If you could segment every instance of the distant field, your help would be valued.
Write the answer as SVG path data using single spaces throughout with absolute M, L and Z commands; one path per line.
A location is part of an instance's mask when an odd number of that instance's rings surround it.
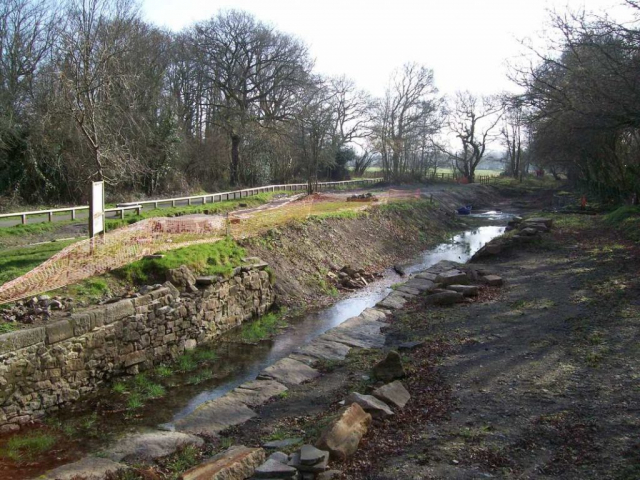
M 483 169 L 476 169 L 476 176 L 499 176 L 502 170 Z M 452 168 L 438 168 L 436 173 L 452 173 Z M 382 171 L 382 167 L 370 167 L 366 171 L 373 173 Z

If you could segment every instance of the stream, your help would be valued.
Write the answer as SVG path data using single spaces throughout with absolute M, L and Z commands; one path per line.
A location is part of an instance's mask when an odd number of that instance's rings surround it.
M 216 361 L 207 366 L 208 380 L 190 383 L 189 378 L 202 372 L 174 372 L 162 382 L 169 388 L 165 396 L 155 399 L 132 411 L 124 410 L 114 399 L 112 386 L 107 386 L 64 410 L 50 415 L 42 428 L 54 428 L 65 431 L 66 439 L 60 438 L 58 453 L 54 456 L 42 455 L 39 460 L 28 465 L 21 463 L 4 465 L 0 461 L 0 477 L 8 472 L 20 479 L 30 478 L 62 463 L 67 463 L 89 452 L 99 451 L 117 434 L 148 428 L 172 429 L 175 421 L 188 415 L 205 402 L 218 398 L 238 386 L 257 377 L 261 371 L 332 328 L 361 313 L 364 309 L 374 306 L 389 293 L 391 286 L 408 279 L 399 275 L 392 269 L 387 269 L 381 279 L 371 283 L 364 289 L 352 293 L 329 307 L 289 319 L 287 328 L 271 339 L 251 344 L 236 341 L 238 331 L 229 332 L 211 345 L 217 355 Z M 504 232 L 507 221 L 511 215 L 493 211 L 468 215 L 468 229 L 436 247 L 423 252 L 410 261 L 403 264 L 403 269 L 409 274 L 424 270 L 444 259 L 464 263 L 486 243 Z
M 177 411 L 170 422 L 162 426 L 171 429 L 173 422 L 188 415 L 203 403 L 220 397 L 243 383 L 255 379 L 262 370 L 293 352 L 297 347 L 307 344 L 330 329 L 359 314 L 367 308 L 374 306 L 388 294 L 392 285 L 404 280 L 392 269 L 388 269 L 380 280 L 373 282 L 365 289 L 358 291 L 322 310 L 307 314 L 300 318 L 294 318 L 289 321 L 290 325 L 283 334 L 277 335 L 273 339 L 253 345 L 226 343 L 217 349 L 221 362 L 237 362 L 240 357 L 251 360 L 242 362 L 240 367 L 235 370 L 233 377 L 223 380 L 218 384 L 196 395 Z M 407 274 L 422 271 L 443 260 L 447 260 L 465 263 L 486 243 L 504 232 L 505 226 L 481 226 L 454 236 L 450 241 L 424 252 L 403 267 Z M 473 217 L 502 224 L 508 216 L 499 212 L 475 213 Z

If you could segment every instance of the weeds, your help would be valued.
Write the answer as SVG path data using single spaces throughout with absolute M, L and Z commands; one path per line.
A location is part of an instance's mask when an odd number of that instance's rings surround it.
M 39 455 L 51 449 L 57 443 L 57 438 L 53 435 L 43 432 L 35 432 L 22 435 L 16 435 L 10 438 L 4 448 L 0 452 L 0 456 L 14 461 L 33 460 Z
M 274 313 L 269 313 L 256 320 L 243 325 L 240 334 L 241 339 L 247 342 L 255 342 L 266 339 L 276 333 L 284 324 L 280 316 Z

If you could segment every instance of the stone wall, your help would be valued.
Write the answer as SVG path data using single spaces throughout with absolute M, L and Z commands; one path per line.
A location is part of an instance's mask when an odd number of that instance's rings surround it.
M 20 425 L 78 399 L 81 395 L 92 392 L 102 381 L 123 374 L 134 374 L 177 356 L 200 343 L 209 342 L 228 330 L 253 317 L 264 314 L 274 302 L 274 293 L 265 264 L 237 269 L 229 280 L 212 280 L 212 284 L 198 288 L 191 285 L 188 292 L 180 293 L 174 285 L 168 282 L 144 295 L 104 305 L 82 313 L 76 313 L 63 320 L 47 325 L 0 335 L 0 433 L 19 429 Z

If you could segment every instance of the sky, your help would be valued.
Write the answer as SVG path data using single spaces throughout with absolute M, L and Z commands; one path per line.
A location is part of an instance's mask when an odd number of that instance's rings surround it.
M 406 62 L 416 61 L 433 69 L 436 85 L 442 93 L 450 95 L 459 90 L 469 90 L 477 94 L 490 94 L 517 90 L 507 77 L 509 62 L 520 61 L 525 50 L 519 42 L 523 39 L 539 39 L 549 19 L 548 10 L 565 11 L 567 7 L 573 10 L 583 9 L 607 13 L 620 18 L 630 11 L 619 6 L 623 0 L 339 0 L 159 0 L 143 0 L 142 15 L 154 24 L 176 31 L 212 16 L 220 9 L 241 9 L 254 14 L 257 18 L 301 39 L 309 46 L 318 73 L 329 75 L 345 75 L 354 80 L 360 87 L 377 96 L 382 95 L 392 71 Z

